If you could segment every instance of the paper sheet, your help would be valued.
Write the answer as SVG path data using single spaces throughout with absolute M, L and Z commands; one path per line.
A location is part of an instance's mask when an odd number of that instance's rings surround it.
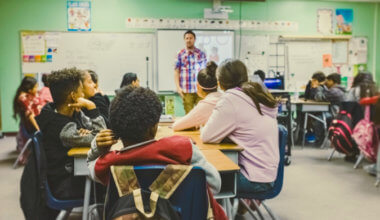
M 44 35 L 30 35 L 26 36 L 23 36 L 22 39 L 23 47 L 23 51 L 24 55 L 44 55 L 45 53 L 45 39 Z
M 333 33 L 333 29 L 332 25 L 333 21 L 332 19 L 333 15 L 333 11 L 330 9 L 319 9 L 317 12 L 317 19 L 318 17 L 317 24 L 317 31 L 323 34 L 331 34 Z

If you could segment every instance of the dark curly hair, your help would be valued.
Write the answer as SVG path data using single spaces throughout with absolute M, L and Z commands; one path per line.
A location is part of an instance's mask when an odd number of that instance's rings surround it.
M 110 105 L 110 124 L 115 136 L 120 138 L 124 141 L 137 142 L 143 141 L 147 139 L 152 128 L 156 126 L 159 121 L 162 111 L 162 107 L 159 99 L 155 93 L 152 90 L 140 87 L 126 86 L 121 89 Z
M 324 73 L 320 71 L 315 72 L 312 76 L 312 79 L 314 79 L 318 81 L 318 82 L 322 82 L 326 80 L 326 77 Z
M 328 80 L 332 80 L 335 84 L 341 84 L 341 75 L 337 73 L 333 73 L 329 75 L 325 78 Z
M 60 106 L 65 103 L 66 100 L 70 93 L 73 92 L 77 91 L 77 90 L 80 85 L 82 71 L 76 68 L 67 68 L 60 70 L 56 71 L 52 71 L 48 78 L 48 82 L 51 93 L 53 100 L 57 107 Z

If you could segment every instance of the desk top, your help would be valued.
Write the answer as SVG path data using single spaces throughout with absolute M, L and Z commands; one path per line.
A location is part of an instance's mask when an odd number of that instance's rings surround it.
M 330 105 L 330 102 L 321 102 L 313 100 L 306 100 L 302 98 L 298 99 L 297 101 L 293 99 L 291 99 L 291 103 L 294 104 L 292 103 L 297 104 L 301 104 L 316 105 Z

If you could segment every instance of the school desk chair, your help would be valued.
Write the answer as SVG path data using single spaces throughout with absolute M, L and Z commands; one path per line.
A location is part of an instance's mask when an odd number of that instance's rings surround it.
M 23 157 L 27 157 L 28 155 L 27 153 L 29 148 L 32 143 L 32 138 L 33 134 L 31 134 L 28 132 L 23 124 L 20 124 L 20 128 L 21 132 L 24 137 L 28 138 L 25 144 L 24 145 L 12 167 L 15 169 L 17 168 L 20 161 Z
M 265 204 L 264 200 L 271 199 L 275 197 L 280 193 L 282 189 L 284 176 L 285 154 L 285 147 L 287 143 L 287 139 L 288 133 L 287 129 L 283 126 L 279 124 L 279 156 L 280 158 L 278 168 L 277 176 L 274 182 L 274 186 L 271 190 L 262 192 L 254 193 L 250 193 L 238 194 L 234 200 L 233 209 L 233 213 L 235 214 L 237 209 L 238 203 L 238 199 L 245 207 L 253 218 L 256 219 L 255 213 L 243 199 L 247 199 L 251 200 L 256 209 L 256 211 L 259 217 L 264 220 L 263 214 L 260 210 L 258 205 L 255 200 L 259 200 L 272 219 L 275 220 L 277 219 L 275 215 L 269 207 Z
M 42 133 L 39 131 L 37 131 L 32 138 L 33 143 L 35 151 L 36 160 L 38 169 L 38 174 L 40 178 L 41 183 L 40 187 L 44 188 L 46 193 L 46 198 L 47 206 L 52 209 L 59 210 L 61 211 L 56 219 L 66 219 L 70 214 L 72 209 L 74 208 L 83 206 L 83 199 L 69 200 L 63 200 L 55 198 L 52 193 L 48 184 L 46 174 L 46 158 L 42 144 Z
M 208 204 L 208 198 L 206 188 L 206 182 L 205 173 L 201 167 L 193 167 L 190 172 L 180 184 L 173 194 L 170 196 L 169 200 L 174 207 L 179 213 L 182 220 L 188 220 L 197 219 L 201 220 L 207 218 Z M 150 165 L 148 166 L 134 166 L 134 170 L 136 174 L 140 188 L 149 191 L 149 187 L 152 183 L 165 168 L 165 166 L 159 165 Z M 115 183 L 112 177 L 108 186 L 105 207 L 105 216 L 107 216 L 107 212 L 115 205 L 117 200 L 119 197 Z

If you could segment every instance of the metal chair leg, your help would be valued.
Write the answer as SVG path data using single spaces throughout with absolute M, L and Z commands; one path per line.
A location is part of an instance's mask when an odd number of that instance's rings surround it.
M 328 160 L 329 162 L 332 158 L 336 150 L 334 149 L 333 149 L 329 157 L 328 156 Z
M 302 148 L 303 148 L 305 144 L 305 140 L 307 132 L 306 133 L 307 127 L 308 114 L 306 111 L 304 119 L 303 135 L 302 144 Z
M 260 219 L 265 220 L 262 213 L 261 212 L 259 208 L 259 206 L 253 198 L 252 200 L 251 200 L 253 204 L 255 207 L 256 211 L 258 214 L 260 218 Z
M 264 202 L 263 200 L 262 203 L 262 204 L 265 209 L 268 213 L 272 219 L 273 220 L 277 220 L 276 216 L 275 215 L 269 207 L 270 206 L 267 206 Z
M 253 210 L 251 210 L 251 208 L 246 203 L 243 199 L 239 199 L 239 200 L 243 206 L 247 209 L 249 213 L 254 219 L 254 220 L 258 220 L 257 219 L 255 215 Z
M 235 217 L 237 213 L 239 203 L 239 199 L 235 198 L 231 200 L 233 201 L 232 204 L 232 212 L 231 210 L 232 219 L 235 219 Z
M 72 209 L 68 209 L 70 210 L 62 210 L 57 217 L 56 220 L 64 220 L 68 218 L 70 214 Z
M 357 169 L 357 168 L 360 164 L 364 158 L 364 155 L 362 154 L 361 153 L 356 162 L 357 163 L 355 163 L 353 168 L 356 169 Z
M 16 169 L 17 168 L 18 164 L 26 150 L 28 149 L 28 147 L 32 140 L 30 137 L 24 145 L 20 153 L 17 158 L 12 167 L 14 168 L 12 169 Z

